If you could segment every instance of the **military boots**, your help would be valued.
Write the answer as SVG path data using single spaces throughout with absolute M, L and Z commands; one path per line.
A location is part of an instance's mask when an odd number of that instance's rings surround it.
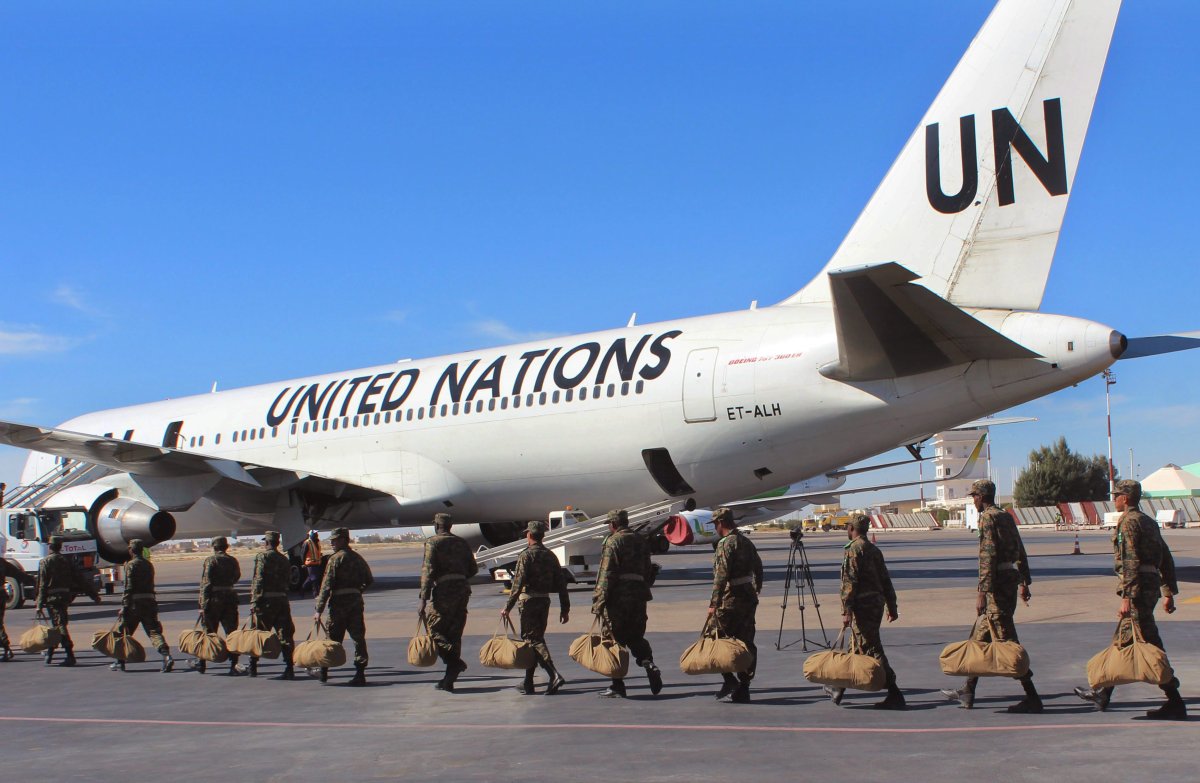
M 238 667 L 237 658 L 233 656 L 230 660 L 229 669 L 226 675 L 232 677 L 241 676 L 245 673 Z
M 530 668 L 525 671 L 525 675 L 521 684 L 517 687 L 517 691 L 524 695 L 532 695 L 536 692 L 535 689 L 534 678 L 535 668 Z
M 15 654 L 9 646 L 5 645 L 0 652 L 0 662 L 7 662 L 12 660 L 15 658 Z
M 648 678 L 651 692 L 654 695 L 658 695 L 661 691 L 663 687 L 663 681 L 660 669 L 651 660 L 643 664 Z
M 110 666 L 110 670 L 115 671 L 125 671 L 126 669 L 124 661 L 116 660 Z
M 1043 704 L 1037 691 L 1033 684 L 1031 672 L 1020 679 L 1026 695 L 1021 701 L 1016 704 L 1010 706 L 1005 710 L 1009 713 L 1020 714 L 1039 714 L 1043 712 Z
M 273 679 L 282 680 L 295 680 L 294 665 L 292 661 L 288 660 L 285 664 L 285 668 L 282 674 Z
M 75 666 L 77 662 L 72 649 L 66 649 L 65 654 L 65 658 L 57 665 L 64 667 L 70 667 Z
M 623 680 L 613 679 L 609 687 L 598 694 L 602 698 L 626 698 L 626 690 Z
M 443 679 L 435 685 L 436 689 L 454 693 L 455 682 L 460 675 L 468 669 L 467 664 L 460 658 L 448 665 Z
M 972 677 L 967 679 L 963 686 L 958 689 L 953 690 L 947 689 L 942 689 L 941 692 L 946 698 L 952 701 L 958 701 L 961 709 L 971 709 L 973 706 L 978 678 Z
M 823 690 L 826 696 L 828 696 L 834 705 L 840 705 L 843 699 L 845 691 L 845 688 L 836 688 L 829 686 L 823 686 Z
M 749 689 L 749 680 L 739 682 L 739 683 L 729 698 L 730 703 L 750 703 L 751 699 Z
M 1153 720 L 1187 720 L 1186 704 L 1179 693 L 1178 686 L 1161 686 L 1168 698 L 1166 703 L 1160 707 L 1146 712 L 1146 718 Z
M 872 706 L 876 709 L 887 710 L 902 710 L 906 709 L 906 701 L 896 682 L 895 674 L 889 668 L 887 680 L 887 693 L 886 698 Z
M 173 658 L 167 650 L 162 653 L 162 660 L 160 672 L 165 673 L 172 672 L 175 662 Z
M 249 676 L 253 678 L 258 676 L 258 658 L 252 656 L 249 661 L 248 672 Z
M 355 687 L 364 686 L 367 684 L 365 673 L 366 664 L 356 664 L 355 665 L 355 674 L 349 682 L 348 684 Z
M 543 661 L 541 665 L 550 679 L 545 691 L 545 695 L 555 695 L 567 681 L 565 679 L 549 661 Z
M 55 652 L 55 648 L 49 648 L 43 653 L 44 665 L 49 666 L 51 665 Z
M 1093 703 L 1096 710 L 1102 712 L 1106 710 L 1110 702 L 1114 688 L 1087 688 L 1077 687 L 1073 690 L 1077 696 L 1082 699 Z
M 722 673 L 723 681 L 722 686 L 714 696 L 718 701 L 726 698 L 732 694 L 738 687 L 738 681 L 735 675 L 728 673 Z
M 206 669 L 206 662 L 202 659 L 194 659 L 188 662 L 188 669 L 201 673 L 205 673 Z

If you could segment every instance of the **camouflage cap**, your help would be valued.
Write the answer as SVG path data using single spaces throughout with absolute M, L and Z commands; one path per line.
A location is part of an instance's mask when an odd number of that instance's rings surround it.
M 279 532 L 274 530 L 267 530 L 264 535 L 264 540 L 274 545 L 278 545 L 281 539 L 281 536 Z
M 1111 495 L 1124 495 L 1128 497 L 1133 501 L 1139 501 L 1142 494 L 1142 488 L 1140 482 L 1129 479 L 1125 479 L 1116 482 Z
M 731 509 L 724 507 L 716 508 L 713 514 L 713 523 L 722 525 L 728 527 L 734 525 L 734 516 Z
M 228 541 L 226 537 L 222 536 L 217 536 L 212 539 L 211 545 L 214 550 L 224 550 L 228 548 Z
M 345 527 L 334 528 L 331 534 L 331 539 L 344 539 L 349 540 L 350 534 L 349 529 Z
M 142 550 L 146 548 L 145 543 L 142 539 L 133 539 L 129 541 L 129 549 L 135 552 L 140 554 Z
M 544 534 L 546 531 L 546 523 L 539 520 L 534 520 L 527 523 L 527 532 L 535 534 Z
M 990 497 L 994 498 L 996 493 L 996 487 L 993 481 L 984 479 L 974 481 L 968 493 L 969 496 L 979 495 L 985 497 Z
M 448 526 L 452 524 L 452 518 L 451 514 L 443 512 L 444 513 L 438 513 L 434 515 L 433 523 L 435 527 Z
M 628 513 L 624 510 L 612 510 L 607 513 L 607 520 L 609 524 L 622 527 L 628 525 Z

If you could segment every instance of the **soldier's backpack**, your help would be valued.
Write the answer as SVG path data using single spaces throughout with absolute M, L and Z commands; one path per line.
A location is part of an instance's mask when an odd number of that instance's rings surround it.
M 878 660 L 861 652 L 861 645 L 855 634 L 851 634 L 850 648 L 845 650 L 845 637 L 848 631 L 844 627 L 831 649 L 810 655 L 803 664 L 803 675 L 808 681 L 834 688 L 842 688 L 865 691 L 880 691 L 886 686 L 886 674 Z
M 511 621 L 502 618 L 500 625 L 493 637 L 484 643 L 479 654 L 480 662 L 484 667 L 506 669 L 531 669 L 536 663 L 534 652 L 529 643 L 513 636 L 500 634 L 507 629 L 515 636 L 516 632 Z
M 293 654 L 293 665 L 304 668 L 332 668 L 344 665 L 347 659 L 346 653 L 342 644 L 327 638 L 321 639 L 321 632 L 327 633 L 327 629 L 319 620 L 308 634 L 305 641 L 297 645 Z
M 178 643 L 178 647 L 183 654 L 190 655 L 207 662 L 220 663 L 228 660 L 228 651 L 224 641 L 217 633 L 208 633 L 202 625 L 202 617 L 197 619 L 196 626 L 192 629 L 181 633 Z
M 92 641 L 92 648 L 106 656 L 126 663 L 140 663 L 146 660 L 145 650 L 140 643 L 124 630 L 119 615 L 117 621 L 108 632 L 95 632 Z
M 228 634 L 225 640 L 225 645 L 230 655 L 247 655 L 255 658 L 276 659 L 282 654 L 282 642 L 274 631 L 251 629 L 253 622 L 249 622 L 240 628 Z
M 20 647 L 27 653 L 39 653 L 58 646 L 61 642 L 61 635 L 59 631 L 51 626 L 35 622 L 34 626 L 22 634 L 19 640 Z
M 418 667 L 430 667 L 436 664 L 439 658 L 436 646 L 429 632 L 426 616 L 422 615 L 418 619 L 418 626 L 417 633 L 410 641 L 407 647 L 407 660 L 410 665 Z
M 943 673 L 952 676 L 1021 678 L 1029 671 L 1029 657 L 1023 646 L 1014 641 L 996 641 L 996 631 L 990 619 L 985 615 L 980 615 L 972 629 L 971 637 L 980 622 L 986 622 L 992 641 L 986 642 L 977 641 L 972 638 L 947 645 L 938 657 Z
M 753 663 L 753 657 L 748 648 L 742 641 L 722 634 L 718 627 L 706 622 L 699 639 L 686 649 L 680 659 L 680 667 L 683 673 L 693 675 L 746 672 Z
M 569 650 L 570 657 L 582 666 L 598 674 L 615 679 L 623 679 L 628 672 L 629 660 L 628 651 L 614 640 L 597 632 L 598 617 L 588 633 L 577 638 L 572 644 Z
M 1165 652 L 1157 646 L 1144 642 L 1139 625 L 1131 618 L 1122 618 L 1119 622 L 1111 644 L 1088 661 L 1086 669 L 1089 685 L 1093 688 L 1104 688 L 1139 682 L 1161 685 L 1168 683 L 1175 676 Z M 1131 637 L 1126 645 L 1121 644 L 1123 627 L 1127 624 L 1131 625 Z

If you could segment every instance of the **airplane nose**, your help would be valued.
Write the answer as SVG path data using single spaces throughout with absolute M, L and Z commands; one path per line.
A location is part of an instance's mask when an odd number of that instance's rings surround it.
M 1109 350 L 1114 360 L 1119 359 L 1128 348 L 1128 340 L 1126 336 L 1115 330 L 1111 330 L 1109 338 Z

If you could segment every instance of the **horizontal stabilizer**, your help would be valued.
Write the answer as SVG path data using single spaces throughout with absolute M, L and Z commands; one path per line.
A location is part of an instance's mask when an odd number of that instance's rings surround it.
M 827 377 L 847 381 L 866 381 L 915 375 L 981 359 L 1019 359 L 1040 358 L 1037 354 L 1010 340 L 922 286 L 913 283 L 917 276 L 895 262 L 831 272 L 828 276 L 834 308 L 839 352 L 839 361 L 820 370 Z
M 1200 347 L 1200 331 L 1128 339 L 1128 346 L 1119 359 L 1130 359 L 1188 350 Z

